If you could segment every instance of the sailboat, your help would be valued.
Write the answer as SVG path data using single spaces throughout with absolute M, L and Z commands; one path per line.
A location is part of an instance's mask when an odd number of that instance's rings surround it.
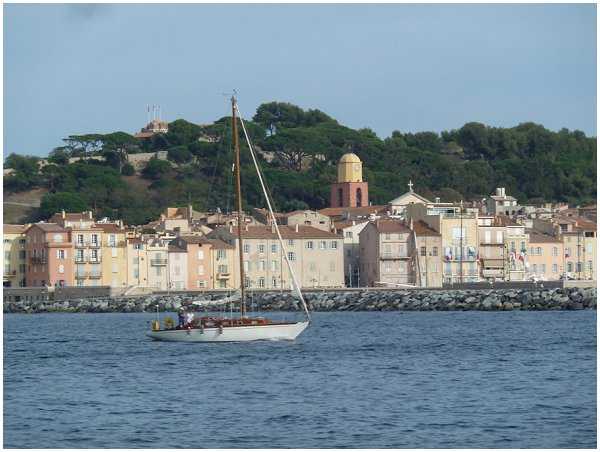
M 233 95 L 231 99 L 232 111 L 232 135 L 235 154 L 235 167 L 237 210 L 237 233 L 239 257 L 240 279 L 240 314 L 238 318 L 216 317 L 203 317 L 196 319 L 192 325 L 187 327 L 161 328 L 158 321 L 153 322 L 152 330 L 146 334 L 153 339 L 161 341 L 196 342 L 239 342 L 263 340 L 294 340 L 310 325 L 310 314 L 292 266 L 288 258 L 288 254 L 278 226 L 269 196 L 246 128 L 237 104 L 237 99 Z M 238 136 L 237 117 L 239 119 L 266 202 L 272 222 L 288 268 L 291 278 L 292 291 L 299 299 L 305 315 L 305 320 L 294 322 L 276 321 L 263 317 L 249 317 L 246 310 L 243 256 L 243 239 L 242 235 L 243 221 L 242 198 L 241 194 L 240 151 Z

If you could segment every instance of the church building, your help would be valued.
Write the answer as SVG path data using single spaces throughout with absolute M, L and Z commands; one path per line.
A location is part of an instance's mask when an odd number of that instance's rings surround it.
M 368 188 L 368 183 L 362 180 L 362 162 L 356 154 L 352 153 L 347 153 L 342 156 L 338 164 L 338 171 L 337 182 L 331 185 L 331 190 L 330 203 L 331 207 L 360 207 L 369 205 Z

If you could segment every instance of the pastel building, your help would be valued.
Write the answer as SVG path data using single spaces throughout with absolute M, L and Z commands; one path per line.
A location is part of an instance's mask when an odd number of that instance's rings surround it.
M 211 247 L 212 288 L 219 289 L 238 289 L 240 285 L 239 258 L 236 252 L 236 247 L 218 239 L 209 239 Z
M 96 223 L 96 229 L 102 231 L 101 250 L 100 254 L 103 258 L 100 265 L 102 275 L 101 280 L 101 285 L 116 288 L 125 288 L 127 285 L 127 257 L 126 232 L 124 228 L 114 223 Z
M 45 286 L 54 287 L 72 286 L 74 280 L 73 257 L 73 248 L 70 231 L 54 223 L 37 223 L 29 227 L 26 233 L 26 242 L 25 247 L 27 259 L 26 278 L 26 285 L 32 287 L 41 287 Z
M 169 249 L 169 243 L 172 239 L 156 237 L 146 238 L 144 245 L 145 257 L 144 261 L 146 264 L 145 272 L 147 279 L 146 286 L 155 290 L 165 290 L 169 289 L 169 269 L 168 265 Z
M 413 238 L 416 242 L 415 247 L 415 264 L 414 268 L 416 275 L 416 284 L 420 287 L 436 288 L 441 287 L 443 283 L 442 270 L 442 237 L 440 233 L 431 228 L 425 223 L 421 221 L 417 221 L 412 223 Z
M 368 223 L 360 233 L 360 280 L 361 286 L 373 286 L 382 284 L 397 285 L 415 285 L 414 263 L 414 244 L 411 240 L 412 231 L 402 222 L 394 220 L 378 220 Z
M 291 276 L 283 253 L 286 253 L 299 283 L 304 288 L 331 287 L 344 287 L 343 254 L 342 239 L 339 235 L 309 226 L 279 226 L 285 248 L 281 248 L 274 226 L 270 226 L 245 226 L 242 231 L 243 245 L 243 261 L 246 287 L 261 289 L 289 289 L 291 285 Z M 216 228 L 207 238 L 217 238 L 237 248 L 238 241 L 235 228 Z
M 185 286 L 188 290 L 201 289 L 208 289 L 213 287 L 212 274 L 212 261 L 211 257 L 212 245 L 210 241 L 203 237 L 199 236 L 181 236 L 169 242 L 170 247 L 175 247 L 186 250 L 187 256 L 187 279 Z M 172 280 L 175 284 L 179 280 L 175 274 Z M 170 251 L 174 257 L 180 254 L 175 251 Z
M 26 284 L 26 272 L 27 268 L 26 253 L 26 238 L 25 233 L 29 225 L 21 225 L 3 224 L 3 231 L 4 266 L 3 275 L 3 287 L 24 287 Z
M 501 280 L 505 280 L 505 272 L 508 262 L 508 255 L 506 251 L 505 242 L 506 228 L 493 216 L 483 216 L 478 218 L 479 254 L 481 269 L 481 275 L 482 279 L 490 281 Z
M 183 246 L 177 243 L 170 242 L 168 248 L 169 289 L 178 290 L 183 290 L 192 289 L 189 287 L 188 270 L 187 247 Z
M 549 281 L 554 280 L 559 280 L 562 276 L 564 272 L 564 252 L 562 240 L 558 238 L 535 231 L 527 230 L 529 248 L 527 269 L 528 279 L 532 278 Z
M 449 205 L 445 203 L 432 203 L 428 205 L 420 204 L 411 204 L 406 207 L 405 214 L 408 220 L 413 222 L 422 221 L 430 228 L 441 234 L 443 253 L 443 282 L 448 284 L 466 282 L 479 282 L 479 268 L 477 255 L 479 241 L 478 232 L 478 214 L 476 209 L 465 209 L 459 205 Z
M 347 220 L 334 222 L 334 229 L 343 239 L 344 267 L 345 281 L 346 287 L 356 287 L 360 286 L 360 233 L 369 222 L 365 220 Z

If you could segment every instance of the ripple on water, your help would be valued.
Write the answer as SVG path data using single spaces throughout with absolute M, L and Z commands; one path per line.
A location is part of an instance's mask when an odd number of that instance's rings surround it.
M 595 311 L 544 314 L 542 323 L 537 312 L 514 312 L 508 317 L 475 312 L 431 313 L 315 313 L 313 325 L 295 343 L 265 342 L 258 344 L 170 344 L 151 341 L 143 334 L 154 314 L 60 315 L 4 316 L 4 446 L 16 448 L 84 448 L 95 447 L 134 448 L 177 448 L 181 447 L 234 448 L 298 447 L 303 448 L 461 448 L 470 447 L 493 448 L 588 448 L 596 445 L 596 386 L 596 345 Z M 109 342 L 106 331 L 119 331 Z M 68 324 L 68 334 L 57 335 Z

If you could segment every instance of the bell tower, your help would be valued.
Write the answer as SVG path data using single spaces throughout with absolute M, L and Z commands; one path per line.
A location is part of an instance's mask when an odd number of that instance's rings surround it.
M 337 171 L 337 182 L 331 185 L 330 203 L 331 207 L 360 207 L 369 205 L 368 194 L 368 183 L 362 181 L 362 162 L 356 154 L 352 153 L 347 153 L 342 156 L 338 164 Z

